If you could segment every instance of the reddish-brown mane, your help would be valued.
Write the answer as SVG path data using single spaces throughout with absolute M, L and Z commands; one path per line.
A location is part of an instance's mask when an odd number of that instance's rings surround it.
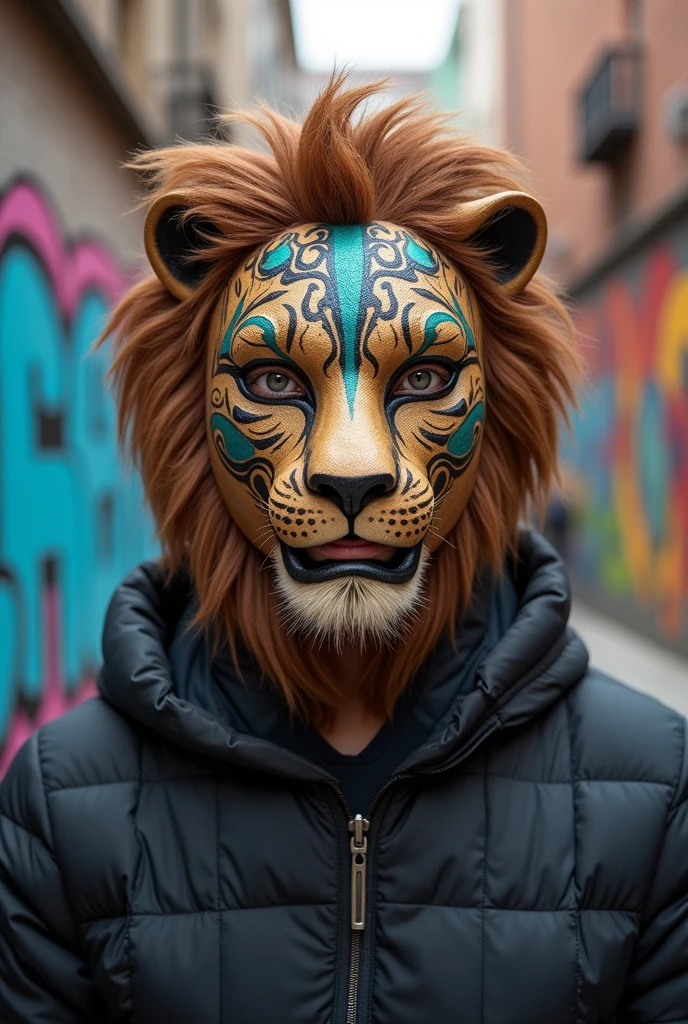
M 338 78 L 321 93 L 302 126 L 267 110 L 253 120 L 267 141 L 272 153 L 254 152 L 224 143 L 180 146 L 142 154 L 133 163 L 150 180 L 149 202 L 169 191 L 183 192 L 193 213 L 214 223 L 222 235 L 203 258 L 213 257 L 216 265 L 195 295 L 179 304 L 152 275 L 133 287 L 116 308 L 106 331 L 114 337 L 113 373 L 118 397 L 121 437 L 139 466 L 169 572 L 185 567 L 194 579 L 200 600 L 199 621 L 225 631 L 233 647 L 239 634 L 291 708 L 322 727 L 343 696 L 325 669 L 321 653 L 282 629 L 269 567 L 228 516 L 211 472 L 205 424 L 206 329 L 213 307 L 239 260 L 286 228 L 307 222 L 348 223 L 388 220 L 415 231 L 455 263 L 475 291 L 483 321 L 487 411 L 478 479 L 465 513 L 431 562 L 426 602 L 407 637 L 394 651 L 371 651 L 364 693 L 372 711 L 386 716 L 415 671 L 446 630 L 452 631 L 469 599 L 477 568 L 487 566 L 498 572 L 515 541 L 519 517 L 530 501 L 541 507 L 556 469 L 558 422 L 572 400 L 579 370 L 568 314 L 550 288 L 537 279 L 513 298 L 497 286 L 482 255 L 457 239 L 457 204 L 500 191 L 522 188 L 522 170 L 515 158 L 455 133 L 440 116 L 427 113 L 418 100 L 404 100 L 353 121 L 355 109 L 381 86 L 346 89 Z

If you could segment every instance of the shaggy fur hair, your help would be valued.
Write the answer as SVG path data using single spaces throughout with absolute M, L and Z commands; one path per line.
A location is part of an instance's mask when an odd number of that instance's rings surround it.
M 523 185 L 523 169 L 513 157 L 457 134 L 443 117 L 427 112 L 419 99 L 405 99 L 376 112 L 355 117 L 356 109 L 381 87 L 373 85 L 347 89 L 341 77 L 332 79 L 301 125 L 267 109 L 246 118 L 260 130 L 272 152 L 254 152 L 221 142 L 179 146 L 140 154 L 132 163 L 149 181 L 148 202 L 169 191 L 183 191 L 192 214 L 215 224 L 221 233 L 201 255 L 215 264 L 195 295 L 179 304 L 152 275 L 134 286 L 115 309 L 105 333 L 114 341 L 113 375 L 118 399 L 120 436 L 135 458 L 155 520 L 168 572 L 187 569 L 199 595 L 199 622 L 226 636 L 234 652 L 239 636 L 292 710 L 320 727 L 326 727 L 343 697 L 335 680 L 327 676 L 322 649 L 291 634 L 282 622 L 272 568 L 230 519 L 211 472 L 205 422 L 206 327 L 220 293 L 239 262 L 283 230 L 308 222 L 356 224 L 385 219 L 412 230 L 445 254 L 462 272 L 477 296 L 484 326 L 484 362 L 487 409 L 477 482 L 466 510 L 440 550 L 429 559 L 425 599 L 403 643 L 371 651 L 362 692 L 371 711 L 387 717 L 415 671 L 447 630 L 453 633 L 468 602 L 477 570 L 486 566 L 498 572 L 515 544 L 519 517 L 530 502 L 542 507 L 556 469 L 558 423 L 573 398 L 579 371 L 568 314 L 549 286 L 537 278 L 516 296 L 508 296 L 495 281 L 482 252 L 456 240 L 458 203 Z

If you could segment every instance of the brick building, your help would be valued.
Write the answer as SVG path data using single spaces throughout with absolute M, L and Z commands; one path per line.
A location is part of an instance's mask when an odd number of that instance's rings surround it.
M 648 222 L 687 185 L 688 173 L 688 12 L 683 0 L 579 0 L 575 4 L 552 3 L 547 0 L 506 0 L 504 10 L 503 141 L 527 160 L 536 190 L 547 203 L 551 229 L 549 258 L 551 269 L 574 288 L 578 278 L 590 272 L 593 262 L 642 223 Z
M 575 586 L 588 602 L 680 652 L 688 653 L 688 59 L 688 9 L 684 0 L 462 0 L 446 63 L 432 76 L 436 96 L 445 108 L 456 111 L 457 124 L 488 142 L 507 147 L 522 157 L 530 172 L 532 188 L 546 206 L 550 235 L 543 265 L 569 295 L 588 372 L 571 440 L 562 447 L 573 527 L 569 552 Z
M 588 372 L 571 440 L 563 449 L 573 526 L 570 559 L 575 586 L 588 602 L 682 653 L 688 653 L 688 59 L 688 11 L 684 0 L 462 0 L 454 45 L 454 93 L 443 101 L 462 110 L 458 121 L 490 142 L 508 146 L 527 162 L 534 190 L 546 207 L 550 231 L 544 266 L 568 291 Z

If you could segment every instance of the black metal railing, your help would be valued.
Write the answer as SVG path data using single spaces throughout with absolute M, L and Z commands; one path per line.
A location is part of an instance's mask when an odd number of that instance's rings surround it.
M 610 48 L 605 52 L 581 91 L 579 98 L 580 160 L 587 162 L 614 163 L 624 151 L 640 125 L 641 105 L 641 53 L 637 43 Z

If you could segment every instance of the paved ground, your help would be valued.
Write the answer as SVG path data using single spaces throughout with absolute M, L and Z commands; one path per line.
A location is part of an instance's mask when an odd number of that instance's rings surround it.
M 610 620 L 584 605 L 577 603 L 572 610 L 571 623 L 577 630 L 588 646 L 593 664 L 607 673 L 636 688 L 653 695 L 688 717 L 688 661 Z

